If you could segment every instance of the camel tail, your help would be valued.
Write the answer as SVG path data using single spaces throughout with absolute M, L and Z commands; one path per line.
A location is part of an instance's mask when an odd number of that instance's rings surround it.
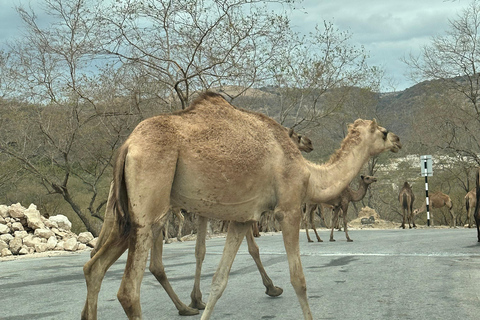
M 126 185 L 124 171 L 125 173 L 125 162 L 126 156 L 128 152 L 128 146 L 124 145 L 119 149 L 117 156 L 116 162 L 114 166 L 114 201 L 114 209 L 113 211 L 120 228 L 120 232 L 125 238 L 129 235 L 131 228 L 131 222 L 129 208 L 128 197 L 128 193 Z
M 465 203 L 466 211 L 468 212 L 470 206 L 469 202 L 469 198 L 467 197 L 465 197 Z

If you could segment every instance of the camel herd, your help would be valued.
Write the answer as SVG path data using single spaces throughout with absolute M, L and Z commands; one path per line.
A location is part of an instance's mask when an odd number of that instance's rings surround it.
M 117 297 L 129 319 L 142 319 L 140 300 L 140 287 L 150 252 L 149 269 L 166 291 L 181 315 L 199 314 L 199 309 L 204 309 L 201 319 L 209 319 L 226 286 L 231 266 L 242 241 L 246 237 L 249 251 L 259 270 L 268 295 L 278 297 L 284 290 L 275 286 L 264 270 L 254 238 L 252 227 L 265 212 L 271 211 L 281 227 L 290 273 L 290 279 L 305 319 L 313 319 L 308 302 L 306 282 L 300 258 L 299 231 L 302 218 L 313 224 L 313 212 L 323 204 L 333 208 L 335 220 L 343 215 L 345 236 L 349 242 L 346 219 L 349 202 L 361 200 L 370 184 L 377 180 L 373 177 L 363 175 L 357 191 L 348 186 L 370 158 L 383 152 L 398 152 L 402 147 L 398 137 L 373 121 L 359 119 L 349 126 L 347 135 L 340 147 L 325 164 L 316 164 L 305 159 L 300 151 L 310 152 L 313 148 L 309 139 L 285 128 L 272 119 L 262 114 L 234 107 L 219 95 L 206 91 L 185 110 L 168 115 L 162 115 L 146 119 L 137 126 L 119 150 L 114 167 L 114 175 L 107 203 L 104 223 L 97 244 L 84 268 L 87 290 L 87 295 L 81 319 L 97 319 L 98 296 L 104 275 L 112 264 L 128 249 L 128 255 L 125 270 Z M 180 209 L 198 214 L 195 279 L 189 307 L 179 299 L 169 282 L 163 266 L 162 256 L 164 237 L 163 230 L 172 211 L 181 216 Z M 211 219 L 230 221 L 223 254 L 213 278 L 207 303 L 203 302 L 200 290 L 200 275 L 205 252 L 207 221 Z M 413 216 L 423 208 L 412 211 L 413 196 L 406 191 L 398 196 L 415 227 Z M 452 203 L 439 196 L 445 206 Z M 478 198 L 475 216 L 478 225 Z M 477 197 L 480 192 L 477 172 Z M 333 229 L 329 240 L 333 241 Z

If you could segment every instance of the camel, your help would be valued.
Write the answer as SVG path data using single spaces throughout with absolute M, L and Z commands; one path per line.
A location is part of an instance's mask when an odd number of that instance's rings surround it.
M 308 229 L 311 227 L 315 234 L 318 242 L 323 242 L 323 241 L 318 234 L 316 228 L 314 221 L 315 216 L 315 212 L 318 212 L 320 218 L 325 224 L 328 229 L 325 218 L 324 214 L 324 210 L 327 208 L 333 209 L 333 207 L 329 205 L 323 203 L 319 205 L 315 204 L 304 204 L 302 208 L 302 212 L 303 214 L 306 234 L 308 242 L 313 242 L 309 235 Z
M 347 215 L 349 203 L 353 201 L 357 202 L 363 199 L 370 184 L 377 181 L 376 177 L 362 175 L 361 178 L 358 190 L 355 191 L 348 187 L 336 198 L 326 203 L 320 205 L 324 207 L 330 207 L 333 209 L 332 218 L 332 224 L 330 237 L 330 241 L 335 241 L 333 235 L 334 229 L 338 227 L 339 215 L 341 209 L 342 215 L 344 227 L 344 231 L 346 236 L 347 242 L 353 242 L 353 240 L 349 237 L 347 227 Z M 316 204 L 307 204 L 305 212 L 308 212 L 308 221 L 306 221 L 306 231 L 308 242 L 313 242 L 308 235 L 308 222 L 309 222 L 316 235 L 318 242 L 323 242 L 319 236 L 314 225 L 313 214 L 318 205 Z
M 205 304 L 202 300 L 202 294 L 200 288 L 200 283 L 201 269 L 205 254 L 205 243 L 207 231 L 207 220 L 199 222 L 197 227 L 196 262 L 196 269 L 194 285 L 191 294 L 191 302 L 188 307 L 180 300 L 172 288 L 165 273 L 161 260 L 161 256 L 163 251 L 162 240 L 153 240 L 159 241 L 157 247 L 160 252 L 156 252 L 152 249 L 152 260 L 157 263 L 149 268 L 152 273 L 164 288 L 178 310 L 180 315 L 194 315 L 199 313 L 199 310 L 205 308 Z M 253 237 L 259 237 L 258 223 L 253 223 L 251 232 L 246 235 L 248 250 L 255 262 L 259 271 L 264 285 L 266 289 L 265 294 L 274 297 L 283 294 L 283 289 L 274 285 L 266 272 L 260 259 L 259 249 Z M 107 210 L 105 214 L 105 220 L 95 248 L 91 251 L 91 257 L 93 257 L 107 239 L 107 234 L 110 233 L 113 227 L 113 210 Z M 289 137 L 299 150 L 308 153 L 313 150 L 313 145 L 311 141 L 308 137 L 298 134 L 292 129 L 285 128 L 288 132 Z M 184 217 L 179 208 L 172 208 L 171 211 L 180 221 L 177 237 L 180 240 Z M 166 245 L 170 242 L 168 235 L 168 229 L 169 220 L 167 217 L 165 225 L 165 231 L 164 236 Z M 107 209 L 110 209 L 110 196 L 107 203 Z M 229 221 L 224 221 L 224 225 L 228 227 Z
M 307 298 L 305 277 L 301 265 L 299 245 L 299 233 L 302 203 L 322 203 L 335 198 L 348 184 L 370 157 L 386 151 L 398 152 L 401 147 L 400 138 L 372 121 L 359 119 L 349 126 L 349 131 L 340 148 L 325 165 L 318 165 L 304 159 L 281 125 L 264 115 L 235 108 L 220 96 L 212 93 L 205 93 L 184 110 L 170 115 L 160 115 L 142 121 L 119 149 L 114 167 L 112 206 L 116 224 L 105 243 L 83 267 L 87 286 L 87 296 L 81 319 L 96 319 L 98 298 L 101 282 L 109 266 L 129 249 L 125 271 L 117 296 L 129 319 L 141 319 L 140 287 L 146 265 L 149 249 L 156 251 L 160 232 L 164 226 L 170 206 L 183 208 L 197 214 L 205 220 L 211 218 L 230 221 L 223 254 L 213 278 L 207 303 L 201 319 L 209 319 L 218 300 L 225 289 L 230 269 L 241 242 L 253 223 L 259 219 L 262 213 L 272 209 L 281 225 L 290 273 L 290 280 L 298 299 L 305 319 L 313 319 Z
M 416 228 L 415 221 L 414 223 L 413 205 L 415 198 L 414 194 L 411 187 L 408 182 L 404 182 L 404 184 L 399 194 L 398 199 L 400 203 L 402 208 L 402 212 L 403 220 L 401 226 L 401 228 L 405 229 L 405 223 L 406 219 L 408 220 L 409 228 L 412 228 L 411 222 L 413 224 L 413 228 Z
M 474 214 L 474 219 L 476 224 L 477 232 L 477 238 L 479 243 L 480 241 L 480 169 L 479 167 L 476 173 L 476 202 Z
M 476 204 L 476 189 L 474 188 L 466 194 L 465 199 L 465 203 L 467 214 L 467 223 L 469 228 L 471 228 L 472 224 L 472 210 L 475 210 Z
M 452 218 L 454 229 L 456 226 L 456 217 L 453 211 L 453 203 L 448 195 L 439 191 L 429 195 L 429 202 L 430 208 L 437 209 L 443 208 L 444 206 L 447 207 Z M 421 213 L 426 211 L 426 199 L 420 208 L 414 210 L 413 215 L 415 216 Z M 433 214 L 431 214 L 431 224 L 433 227 L 434 223 Z

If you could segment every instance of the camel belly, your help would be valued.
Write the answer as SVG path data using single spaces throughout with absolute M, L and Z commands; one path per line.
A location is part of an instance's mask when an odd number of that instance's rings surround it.
M 271 182 L 267 179 L 258 179 L 260 172 L 247 173 L 237 176 L 242 178 L 241 179 L 230 176 L 221 170 L 212 170 L 206 175 L 204 170 L 197 172 L 190 167 L 188 170 L 177 169 L 171 192 L 171 204 L 191 212 L 197 214 L 211 218 L 223 220 L 233 220 L 243 222 L 247 221 L 258 220 L 263 212 L 272 208 L 275 202 L 275 197 Z

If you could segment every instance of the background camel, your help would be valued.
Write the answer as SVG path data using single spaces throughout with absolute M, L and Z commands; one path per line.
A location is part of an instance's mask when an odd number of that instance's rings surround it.
M 477 238 L 479 243 L 480 241 L 480 192 L 480 168 L 478 168 L 476 174 L 476 204 L 474 213 L 474 217 L 476 225 L 477 231 Z
M 453 227 L 456 227 L 456 217 L 453 211 L 453 203 L 448 195 L 439 191 L 429 195 L 429 207 L 435 209 L 439 209 L 445 207 L 447 207 L 452 218 Z M 415 209 L 413 214 L 416 216 L 418 214 L 426 211 L 426 201 L 425 199 L 421 207 L 417 209 Z M 430 212 L 431 216 L 431 225 L 434 226 L 434 220 L 432 212 Z
M 401 226 L 401 228 L 405 229 L 405 222 L 407 218 L 410 230 L 412 227 L 411 223 L 413 224 L 413 228 L 417 228 L 416 227 L 414 220 L 415 215 L 413 213 L 413 205 L 415 198 L 415 196 L 411 187 L 408 182 L 404 182 L 404 184 L 399 194 L 398 199 L 402 208 L 402 212 L 403 220 Z
M 335 241 L 333 235 L 334 229 L 339 227 L 338 226 L 341 210 L 343 221 L 345 234 L 348 242 L 354 241 L 349 237 L 347 225 L 348 220 L 346 216 L 347 215 L 349 203 L 353 201 L 357 202 L 363 199 L 370 184 L 377 181 L 376 177 L 362 175 L 359 184 L 359 188 L 355 191 L 349 186 L 336 198 L 329 201 L 329 202 L 319 205 L 325 208 L 333 208 L 331 227 L 330 241 Z M 309 238 L 308 229 L 310 224 L 315 233 L 318 242 L 323 242 L 317 232 L 314 223 L 314 213 L 318 206 L 317 204 L 306 204 L 304 212 L 304 216 L 306 228 L 306 233 L 308 242 L 314 242 Z
M 467 215 L 467 221 L 466 219 L 469 228 L 471 228 L 472 224 L 472 211 L 474 211 L 476 206 L 476 189 L 474 188 L 466 194 L 465 199 L 465 204 Z
M 320 218 L 328 229 L 328 226 L 326 222 L 324 213 L 326 208 L 333 209 L 333 206 L 327 204 L 323 204 L 316 205 L 318 204 L 304 204 L 302 208 L 303 215 L 304 219 L 305 229 L 308 242 L 313 242 L 309 235 L 308 228 L 312 228 L 316 236 L 318 242 L 323 242 L 323 241 L 318 234 L 316 229 L 315 222 L 315 212 L 317 212 Z
M 140 288 L 149 251 L 164 225 L 170 205 L 177 206 L 196 213 L 204 218 L 231 220 L 222 257 L 213 278 L 208 301 L 201 319 L 209 319 L 216 303 L 225 289 L 230 268 L 242 240 L 254 221 L 258 220 L 262 213 L 274 208 L 275 215 L 281 226 L 290 272 L 290 279 L 298 298 L 305 319 L 313 319 L 308 304 L 305 279 L 301 265 L 298 239 L 301 216 L 301 204 L 326 202 L 336 197 L 348 184 L 370 157 L 385 151 L 397 152 L 401 147 L 398 137 L 373 121 L 358 120 L 352 125 L 340 148 L 325 165 L 317 165 L 304 159 L 281 125 L 261 114 L 239 110 L 217 95 L 209 93 L 197 99 L 193 105 L 181 112 L 171 115 L 162 115 L 145 120 L 136 127 L 119 151 L 114 168 L 113 194 L 114 214 L 119 227 L 113 230 L 105 243 L 84 267 L 87 286 L 87 297 L 82 314 L 82 319 L 95 319 L 100 286 L 106 270 L 128 248 L 129 252 L 124 275 L 117 296 L 129 319 L 141 319 Z
M 355 191 L 349 186 L 341 193 L 339 197 L 326 203 L 334 206 L 332 220 L 332 224 L 330 236 L 330 241 L 335 241 L 333 235 L 335 227 L 338 222 L 339 216 L 341 210 L 344 226 L 344 232 L 348 243 L 354 241 L 349 237 L 348 233 L 347 222 L 348 222 L 347 215 L 349 203 L 353 201 L 354 202 L 361 201 L 364 197 L 370 185 L 378 180 L 372 176 L 366 176 L 362 175 L 359 184 L 359 188 Z

